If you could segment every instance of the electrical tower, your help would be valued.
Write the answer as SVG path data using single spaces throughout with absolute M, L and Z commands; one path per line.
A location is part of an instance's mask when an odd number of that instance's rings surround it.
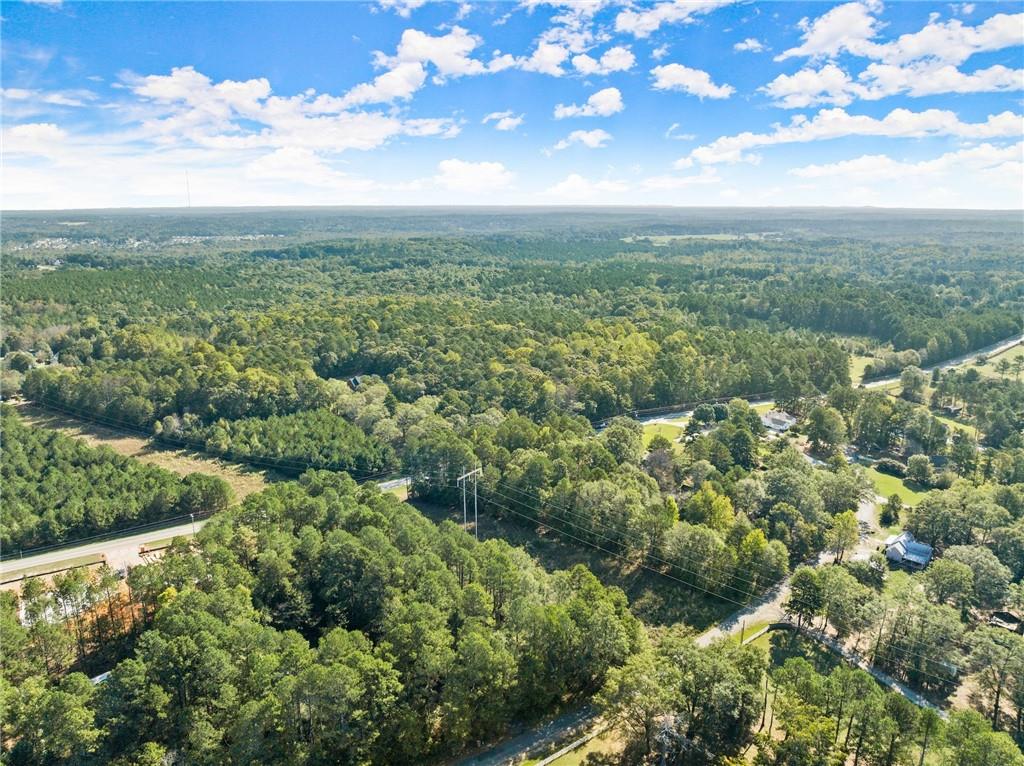
M 464 528 L 468 526 L 468 518 L 467 487 L 468 479 L 472 478 L 473 505 L 474 513 L 474 533 L 477 540 L 479 540 L 478 521 L 478 501 L 477 486 L 478 476 L 482 473 L 482 468 L 478 467 L 461 475 L 457 480 L 457 485 L 462 486 L 464 519 Z

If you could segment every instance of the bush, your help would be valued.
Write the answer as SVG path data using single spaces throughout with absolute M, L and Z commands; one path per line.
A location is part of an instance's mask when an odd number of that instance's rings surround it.
M 881 458 L 873 466 L 880 472 L 902 478 L 906 475 L 906 465 L 892 458 Z

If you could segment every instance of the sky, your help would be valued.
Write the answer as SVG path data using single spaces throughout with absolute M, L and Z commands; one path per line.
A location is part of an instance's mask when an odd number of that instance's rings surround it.
M 380 0 L 373 2 L 4 2 L 0 9 L 2 65 L 2 171 L 0 203 L 5 210 L 172 206 L 293 205 L 586 204 L 769 206 L 798 205 L 1021 209 L 1024 205 L 1024 19 L 1021 3 L 844 2 L 761 2 L 718 0 L 451 2 Z

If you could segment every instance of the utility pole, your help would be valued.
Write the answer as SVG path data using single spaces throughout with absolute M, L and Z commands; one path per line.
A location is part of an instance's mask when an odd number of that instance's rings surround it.
M 462 486 L 464 521 L 464 529 L 468 526 L 467 482 L 468 478 L 472 478 L 473 482 L 474 531 L 476 539 L 479 540 L 478 523 L 478 507 L 477 484 L 477 478 L 482 472 L 482 468 L 478 467 L 465 473 L 457 478 L 457 486 Z

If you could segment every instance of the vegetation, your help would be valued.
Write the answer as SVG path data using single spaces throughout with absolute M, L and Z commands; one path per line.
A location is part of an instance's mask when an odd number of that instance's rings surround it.
M 75 569 L 46 581 L 31 579 L 2 601 L 4 756 L 11 764 L 172 763 L 420 763 L 452 757 L 573 702 L 591 699 L 622 724 L 621 762 L 809 764 L 1018 764 L 1024 723 L 1022 638 L 987 620 L 998 610 L 1020 610 L 1024 564 L 1024 387 L 1011 363 L 922 372 L 938 362 L 1020 334 L 1023 284 L 1017 219 L 1000 215 L 777 212 L 740 219 L 721 212 L 621 211 L 537 214 L 256 211 L 231 215 L 82 216 L 59 259 L 33 245 L 53 224 L 32 214 L 5 215 L 2 382 L 7 393 L 153 441 L 274 470 L 287 478 L 232 506 L 224 484 L 200 475 L 183 479 L 22 422 L 5 408 L 3 547 L 56 543 L 187 512 L 217 512 L 193 542 L 173 541 L 162 560 L 133 568 L 123 582 L 105 567 Z M 392 474 L 410 477 L 410 497 L 439 520 L 471 490 L 483 517 L 519 540 L 541 537 L 586 550 L 597 571 L 659 578 L 664 590 L 647 598 L 740 607 L 789 580 L 784 608 L 794 621 L 935 701 L 970 700 L 946 725 L 834 659 L 834 670 L 790 660 L 770 670 L 762 651 L 726 640 L 699 649 L 689 626 L 644 627 L 623 593 L 581 567 L 543 569 L 522 550 L 496 537 L 483 542 L 368 485 Z M 878 493 L 887 497 L 882 523 L 932 546 L 935 559 L 919 574 L 894 576 L 860 523 Z M 784 434 L 767 430 L 761 419 L 768 408 L 784 409 L 797 423 Z M 850 358 L 867 379 L 892 376 L 886 388 L 854 387 Z M 682 411 L 671 424 L 640 425 L 637 416 Z M 95 686 L 83 675 L 111 671 Z
M 52 431 L 27 427 L 9 406 L 2 407 L 4 454 L 1 468 L 4 491 L 4 511 L 0 521 L 0 547 L 7 551 L 57 544 L 124 528 L 192 513 L 207 514 L 222 510 L 230 504 L 232 497 L 230 487 L 221 479 L 201 474 L 192 474 L 182 479 L 167 471 L 124 458 L 107 448 L 93 449 L 77 440 Z

